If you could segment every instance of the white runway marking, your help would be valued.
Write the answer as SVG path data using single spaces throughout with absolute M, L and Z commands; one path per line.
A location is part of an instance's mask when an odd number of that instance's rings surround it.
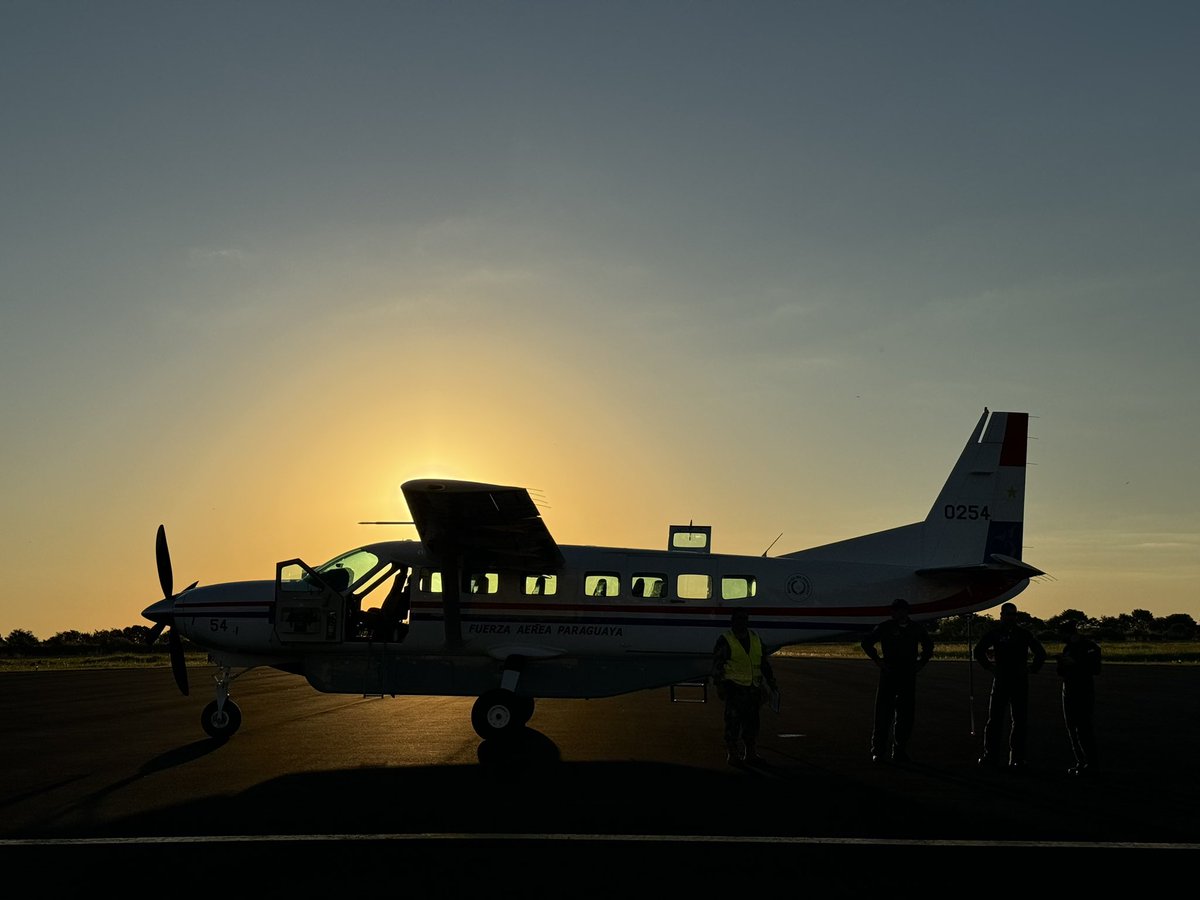
M 223 843 L 381 841 L 407 842 L 430 841 L 508 841 L 667 843 L 705 843 L 783 845 L 818 845 L 985 848 L 1063 848 L 1137 850 L 1199 850 L 1200 843 L 1072 841 L 1021 841 L 889 839 L 783 836 L 566 834 L 429 833 L 381 833 L 377 834 L 244 835 L 41 839 L 0 839 L 0 847 L 33 846 L 144 845 L 163 844 L 218 844 Z

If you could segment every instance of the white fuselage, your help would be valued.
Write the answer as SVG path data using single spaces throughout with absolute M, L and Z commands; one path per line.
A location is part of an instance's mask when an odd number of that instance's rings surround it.
M 1029 581 L 1018 573 L 998 572 L 991 579 L 917 576 L 912 566 L 810 559 L 803 553 L 775 558 L 563 545 L 564 567 L 553 573 L 509 571 L 481 572 L 465 582 L 448 630 L 446 600 L 418 542 L 402 541 L 368 545 L 373 554 L 392 563 L 410 586 L 405 626 L 395 639 L 380 641 L 354 633 L 354 622 L 377 594 L 356 595 L 353 586 L 316 604 L 301 634 L 276 581 L 237 582 L 191 589 L 175 600 L 175 623 L 185 637 L 231 664 L 277 665 L 304 672 L 316 688 L 329 691 L 473 694 L 493 675 L 494 663 L 522 657 L 531 675 L 524 680 L 545 696 L 601 696 L 703 675 L 715 641 L 727 628 L 732 609 L 745 608 L 768 650 L 845 633 L 862 633 L 889 616 L 889 605 L 896 596 L 909 600 L 913 619 L 928 619 L 988 608 L 1017 595 Z M 432 679 L 417 666 L 450 668 Z M 538 678 L 538 671 L 553 668 L 553 677 Z M 614 670 L 632 662 L 632 667 L 618 676 Z M 637 596 L 647 589 L 662 596 Z

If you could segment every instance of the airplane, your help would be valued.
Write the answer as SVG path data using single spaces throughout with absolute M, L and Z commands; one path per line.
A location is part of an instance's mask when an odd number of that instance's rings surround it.
M 533 715 L 537 698 L 595 698 L 682 684 L 701 684 L 710 672 L 713 644 L 728 627 L 732 610 L 747 609 L 768 653 L 803 642 L 866 631 L 890 616 L 891 601 L 908 599 L 913 620 L 927 620 L 985 610 L 1016 597 L 1043 571 L 1021 560 L 1029 414 L 984 410 L 925 519 L 920 522 L 771 557 L 714 553 L 711 525 L 670 525 L 666 550 L 564 545 L 556 543 L 526 488 L 424 477 L 402 484 L 412 522 L 420 539 L 367 543 L 314 567 L 298 558 L 277 562 L 274 579 L 188 587 L 176 594 L 164 527 L 157 529 L 156 557 L 163 598 L 145 609 L 152 644 L 167 630 L 172 670 L 181 693 L 189 692 L 181 637 L 209 653 L 217 694 L 202 712 L 201 727 L 211 738 L 226 739 L 240 728 L 242 713 L 230 695 L 231 682 L 257 666 L 302 675 L 316 691 L 341 694 L 474 696 L 471 724 L 484 741 L 519 734 Z

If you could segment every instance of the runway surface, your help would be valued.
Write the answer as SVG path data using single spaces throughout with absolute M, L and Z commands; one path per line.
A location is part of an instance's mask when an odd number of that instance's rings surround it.
M 200 711 L 214 696 L 206 670 L 191 671 L 191 696 L 181 697 L 167 669 L 0 674 L 0 859 L 8 866 L 57 866 L 63 878 L 83 877 L 75 863 L 102 853 L 105 864 L 176 873 L 211 860 L 279 886 L 339 885 L 349 875 L 421 886 L 424 895 L 460 896 L 481 890 L 512 896 L 559 895 L 564 876 L 579 882 L 571 894 L 598 892 L 649 866 L 676 886 L 712 887 L 748 867 L 790 884 L 820 886 L 825 896 L 859 896 L 896 878 L 884 859 L 902 858 L 949 873 L 987 868 L 1003 853 L 1006 866 L 1068 853 L 1073 867 L 1104 871 L 1115 855 L 1160 873 L 1195 871 L 1200 843 L 1200 784 L 1194 765 L 1200 742 L 1200 666 L 1108 665 L 1097 683 L 1101 773 L 1085 780 L 1065 775 L 1071 760 L 1059 709 L 1059 681 L 1049 668 L 1032 679 L 1029 771 L 1018 774 L 977 768 L 990 679 L 963 661 L 935 661 L 921 674 L 912 764 L 875 766 L 867 756 L 876 669 L 866 660 L 784 659 L 774 661 L 784 698 L 780 713 L 765 712 L 761 751 L 769 765 L 753 770 L 730 767 L 723 756 L 721 704 L 697 688 L 665 688 L 598 700 L 541 700 L 524 738 L 506 745 L 480 741 L 469 726 L 471 698 L 373 698 L 319 694 L 297 676 L 256 669 L 235 682 L 232 692 L 245 717 L 241 730 L 225 743 L 208 739 L 199 728 Z

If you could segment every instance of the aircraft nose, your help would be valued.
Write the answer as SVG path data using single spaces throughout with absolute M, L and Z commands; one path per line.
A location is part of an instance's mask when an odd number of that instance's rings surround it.
M 142 613 L 142 616 L 155 623 L 167 625 L 171 624 L 173 617 L 174 598 L 164 598 L 147 607 Z

